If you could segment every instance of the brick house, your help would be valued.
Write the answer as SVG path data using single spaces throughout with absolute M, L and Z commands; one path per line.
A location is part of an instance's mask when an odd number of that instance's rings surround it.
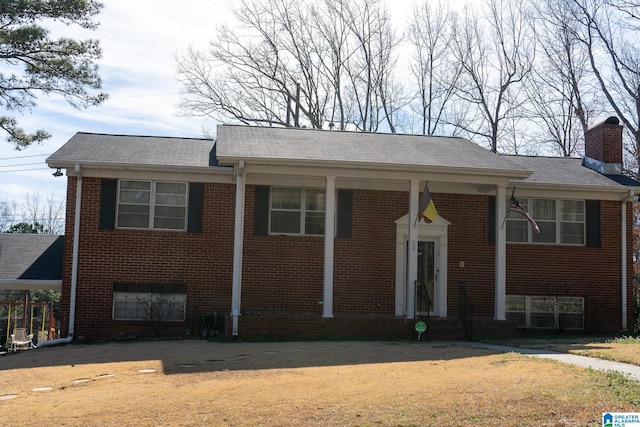
M 78 133 L 46 160 L 50 167 L 66 169 L 68 184 L 63 285 L 63 324 L 69 337 L 106 338 L 118 335 L 208 335 L 213 333 L 236 337 L 329 336 L 414 337 L 416 321 L 426 321 L 430 337 L 453 338 L 515 333 L 516 328 L 544 328 L 586 331 L 616 331 L 632 328 L 632 201 L 640 183 L 622 176 L 622 126 L 613 117 L 588 130 L 585 159 L 497 155 L 461 138 L 221 125 L 216 140 L 106 135 Z M 426 182 L 439 215 L 431 222 L 417 221 L 420 198 Z M 512 192 L 542 230 L 537 234 L 524 216 L 506 210 Z

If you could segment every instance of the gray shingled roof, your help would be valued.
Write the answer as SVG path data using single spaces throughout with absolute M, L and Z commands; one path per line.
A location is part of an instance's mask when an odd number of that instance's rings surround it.
M 217 155 L 221 162 L 237 159 L 259 159 L 263 161 L 301 162 L 313 161 L 335 165 L 339 163 L 402 166 L 425 166 L 514 171 L 521 174 L 526 171 L 505 157 L 499 156 L 464 138 L 335 131 L 292 128 L 258 127 L 229 125 L 219 125 L 217 129 Z
M 0 279 L 5 280 L 62 280 L 63 247 L 64 237 L 56 235 L 24 234 L 0 233 Z
M 520 181 L 527 183 L 531 183 L 561 185 L 581 185 L 605 187 L 615 187 L 619 188 L 622 184 L 608 177 L 582 165 L 582 159 L 577 158 L 557 157 L 538 157 L 524 156 L 504 155 L 504 157 L 521 166 L 526 169 L 533 171 L 531 176 Z M 632 180 L 627 180 L 625 185 L 640 185 L 640 184 Z
M 50 167 L 68 167 L 76 163 L 84 164 L 91 163 L 121 165 L 135 165 L 177 167 L 204 167 L 215 166 L 215 146 L 213 140 L 203 139 L 113 135 L 85 133 L 78 133 L 46 160 Z

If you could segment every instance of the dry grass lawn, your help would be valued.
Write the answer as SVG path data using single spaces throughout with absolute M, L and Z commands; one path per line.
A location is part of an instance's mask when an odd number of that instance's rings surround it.
M 639 384 L 613 376 L 551 361 L 521 356 L 514 353 L 500 354 L 438 342 L 337 342 L 223 343 L 195 340 L 59 346 L 26 351 L 0 358 L 0 409 L 3 415 L 2 421 L 13 425 L 102 426 L 469 426 L 600 426 L 603 411 L 640 412 L 637 390 Z

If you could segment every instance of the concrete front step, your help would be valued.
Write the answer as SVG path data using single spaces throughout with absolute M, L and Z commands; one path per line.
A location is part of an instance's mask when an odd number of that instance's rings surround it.
M 453 318 L 428 318 L 430 319 L 423 318 L 422 320 L 429 326 L 425 334 L 427 339 L 434 340 L 463 340 L 466 338 L 464 329 L 461 321 Z

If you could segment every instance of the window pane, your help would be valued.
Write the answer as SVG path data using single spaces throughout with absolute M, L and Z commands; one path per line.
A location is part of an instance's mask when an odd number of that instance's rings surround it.
M 506 296 L 506 311 L 526 311 L 526 296 Z
M 149 228 L 149 205 L 124 205 L 120 204 L 118 212 L 118 227 L 135 228 Z
M 147 316 L 145 310 L 145 301 L 148 300 L 148 293 L 120 292 L 122 293 L 114 293 L 114 319 L 129 319 L 146 320 Z
M 582 314 L 569 314 L 561 313 L 559 316 L 559 327 L 566 329 L 584 329 L 584 319 Z
M 522 221 L 516 220 L 506 220 L 506 240 L 509 242 L 528 242 L 528 223 L 526 220 Z
M 306 212 L 305 223 L 305 234 L 314 234 L 319 235 L 324 234 L 325 217 L 324 213 L 320 212 L 319 213 L 313 212 Z
M 561 243 L 568 244 L 584 244 L 584 223 L 567 223 L 563 222 L 560 229 L 561 235 Z
M 159 229 L 184 229 L 185 227 L 186 207 L 155 206 L 154 228 Z
M 317 189 L 308 189 L 306 192 L 306 211 L 325 211 L 325 191 Z
M 300 234 L 300 222 L 301 213 L 294 211 L 272 211 L 271 216 L 271 233 Z
M 506 319 L 515 323 L 517 327 L 526 327 L 526 312 L 511 312 L 507 311 L 506 314 Z
M 150 199 L 151 183 L 144 181 L 120 181 L 119 203 L 146 204 L 150 204 Z
M 556 220 L 555 200 L 547 199 L 533 199 L 531 209 L 529 213 L 536 222 L 539 220 Z
M 535 312 L 549 312 L 553 313 L 555 310 L 555 298 L 551 297 L 531 297 L 531 309 L 532 313 Z
M 559 311 L 562 313 L 583 313 L 584 301 L 582 298 L 578 297 L 558 297 L 559 303 Z
M 584 222 L 584 201 L 580 200 L 560 200 L 561 217 L 561 221 Z
M 532 232 L 532 241 L 538 243 L 556 243 L 556 222 L 551 222 L 535 221 L 540 229 L 540 233 Z
M 121 180 L 120 183 L 120 188 L 122 189 L 131 190 L 135 190 L 150 191 L 151 187 L 151 182 L 147 181 L 133 181 Z
M 509 211 L 508 209 L 508 205 L 510 204 L 507 204 L 507 219 L 516 219 L 521 220 L 524 218 L 523 215 L 517 212 Z M 528 200 L 526 199 L 520 199 L 522 200 L 518 200 L 519 205 L 525 210 L 528 211 Z
M 272 187 L 271 192 L 271 207 L 274 209 L 293 209 L 297 210 L 301 209 L 301 188 L 284 188 Z
M 553 313 L 532 313 L 530 317 L 530 326 L 536 328 L 555 328 L 555 317 Z
M 156 193 L 171 194 L 186 194 L 186 183 L 162 182 L 156 182 Z
M 158 205 L 186 206 L 186 183 L 180 183 L 158 182 L 156 185 L 156 198 L 155 203 Z

